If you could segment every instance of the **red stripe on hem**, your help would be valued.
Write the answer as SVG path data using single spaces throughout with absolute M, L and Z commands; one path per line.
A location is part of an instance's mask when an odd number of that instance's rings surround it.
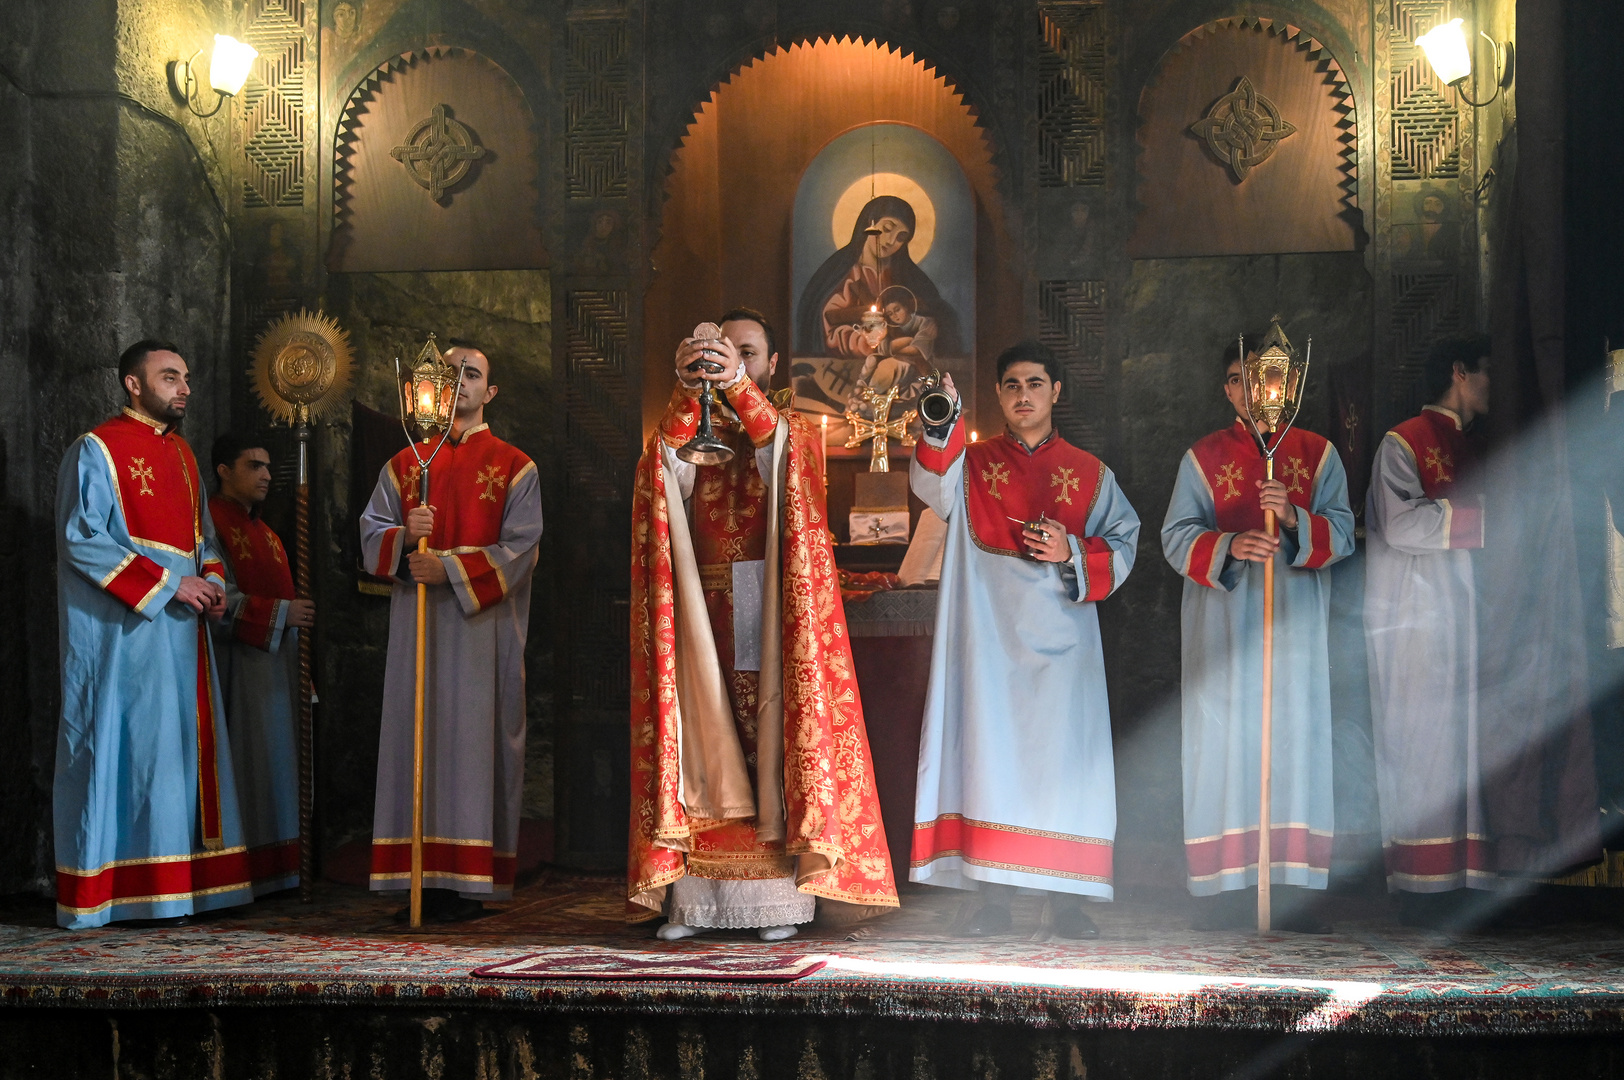
M 1384 859 L 1388 873 L 1423 877 L 1452 875 L 1469 871 L 1494 873 L 1493 848 L 1489 841 L 1472 838 L 1439 843 L 1389 844 L 1384 847 Z
M 289 840 L 276 843 L 258 846 L 247 852 L 249 871 L 252 880 L 256 883 L 298 873 L 300 869 L 300 848 L 298 840 Z
M 965 422 L 962 415 L 954 424 L 944 448 L 937 449 L 925 441 L 918 442 L 914 449 L 915 459 L 927 470 L 938 476 L 944 476 L 952 464 L 965 450 Z
M 440 874 L 491 879 L 493 885 L 511 885 L 515 881 L 517 860 L 516 855 L 496 855 L 488 845 L 459 844 L 425 841 L 423 847 L 423 873 L 427 876 Z M 381 844 L 372 844 L 371 875 L 409 874 L 411 870 L 411 846 L 410 842 Z
M 1230 833 L 1215 839 L 1185 843 L 1190 877 L 1200 878 L 1228 872 L 1239 872 L 1253 867 L 1258 861 L 1259 831 L 1255 827 L 1238 833 Z M 1285 863 L 1306 864 L 1309 868 L 1329 870 L 1333 837 L 1316 834 L 1303 827 L 1274 826 L 1271 830 L 1271 863 L 1276 865 Z
M 250 875 L 248 852 L 236 850 L 228 853 L 203 853 L 171 861 L 112 866 L 90 876 L 57 871 L 57 896 L 59 906 L 81 910 L 98 908 L 106 904 L 148 900 L 154 897 L 182 899 L 202 893 L 234 888 L 249 889 Z
M 1015 831 L 946 815 L 927 823 L 916 824 L 912 842 L 911 865 L 918 867 L 942 857 L 959 856 L 978 863 L 995 863 L 1036 873 L 1049 873 L 1110 881 L 1112 876 L 1113 845 L 1108 841 L 1083 838 L 1071 839 Z
M 218 848 L 222 841 L 221 813 L 216 746 L 216 736 L 211 667 L 209 659 L 208 631 L 205 622 L 198 620 L 197 689 L 197 712 L 201 832 L 204 845 L 212 850 Z

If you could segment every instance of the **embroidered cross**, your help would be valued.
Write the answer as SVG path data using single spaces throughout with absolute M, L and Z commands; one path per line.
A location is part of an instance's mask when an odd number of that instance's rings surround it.
M 1288 459 L 1286 468 L 1282 471 L 1282 478 L 1288 482 L 1288 491 L 1297 494 L 1306 494 L 1302 482 L 1309 477 L 1309 473 L 1304 464 L 1304 460 L 1299 457 L 1292 457 Z
M 283 562 L 281 543 L 275 536 L 271 536 L 269 544 L 269 549 L 273 560 L 279 564 Z
M 252 544 L 246 531 L 238 527 L 233 527 L 230 544 L 235 549 L 238 558 L 243 561 L 251 560 Z
M 1243 473 L 1237 463 L 1232 461 L 1224 466 L 1217 476 L 1217 482 L 1225 486 L 1224 500 L 1227 501 L 1232 498 L 1239 497 L 1240 493 L 1237 482 L 1243 478 Z
M 494 502 L 498 501 L 493 491 L 494 488 L 506 488 L 506 475 L 499 475 L 496 466 L 488 466 L 477 475 L 475 484 L 485 484 L 485 489 L 477 498 Z
M 993 497 L 1001 500 L 1002 496 L 998 489 L 998 485 L 1002 483 L 1008 483 L 1010 479 L 1007 464 L 1003 462 L 992 462 L 987 469 L 982 470 L 980 474 L 982 479 L 988 483 L 989 491 Z
M 420 465 L 413 465 L 408 469 L 403 487 L 403 499 L 410 501 L 418 500 L 419 481 L 421 470 Z
M 1075 470 L 1069 468 L 1061 467 L 1057 473 L 1051 475 L 1051 488 L 1059 487 L 1060 491 L 1056 495 L 1056 502 L 1064 502 L 1068 505 L 1073 505 L 1071 492 L 1080 490 L 1080 481 L 1075 475 Z
M 129 467 L 131 478 L 139 480 L 141 485 L 139 494 L 146 495 L 155 495 L 155 492 L 148 483 L 154 476 L 154 472 L 151 466 L 146 465 L 146 458 L 131 458 L 132 463 Z
M 1425 466 L 1434 470 L 1434 481 L 1440 483 L 1452 482 L 1452 474 L 1446 470 L 1453 467 L 1452 456 L 1445 453 L 1436 445 L 1428 449 L 1425 461 Z
M 708 516 L 713 522 L 725 517 L 723 528 L 724 532 L 733 533 L 740 531 L 740 518 L 750 518 L 756 516 L 757 510 L 755 505 L 748 506 L 741 510 L 738 505 L 738 491 L 729 489 L 725 508 L 719 507 L 711 510 Z

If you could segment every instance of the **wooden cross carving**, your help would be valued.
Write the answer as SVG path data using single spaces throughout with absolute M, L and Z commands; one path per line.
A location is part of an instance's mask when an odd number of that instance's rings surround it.
M 859 392 L 861 397 L 872 409 L 872 418 L 865 418 L 858 413 L 855 405 L 847 405 L 846 418 L 853 431 L 844 446 L 854 448 L 872 438 L 873 442 L 869 472 L 889 472 L 888 440 L 892 438 L 898 439 L 903 447 L 912 447 L 916 440 L 908 429 L 917 414 L 912 408 L 896 419 L 890 419 L 890 409 L 900 391 L 900 386 L 894 384 L 882 394 L 869 387 L 863 387 Z

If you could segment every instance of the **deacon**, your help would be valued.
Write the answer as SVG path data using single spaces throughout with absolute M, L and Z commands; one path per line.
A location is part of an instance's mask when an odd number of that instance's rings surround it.
M 963 932 L 979 937 L 1011 930 L 1010 900 L 1018 886 L 1047 892 L 1053 931 L 1068 939 L 1099 936 L 1081 901 L 1113 899 L 1112 860 L 1116 813 L 1109 707 L 1096 605 L 1120 587 L 1133 566 L 1141 521 L 1102 461 L 1063 439 L 1052 425 L 1052 409 L 1062 390 L 1059 367 L 1046 346 L 1024 342 L 1005 351 L 997 361 L 997 390 L 1007 429 L 1001 437 L 966 445 L 963 417 L 926 429 L 911 466 L 911 487 L 947 525 L 930 679 L 920 745 L 911 880 L 979 892 L 981 903 Z M 943 385 L 958 403 L 949 376 Z
M 373 891 L 399 891 L 410 887 L 413 796 L 416 584 L 428 585 L 423 807 L 423 914 L 442 923 L 477 917 L 484 912 L 482 901 L 510 899 L 515 879 L 526 735 L 524 651 L 528 625 L 531 582 L 543 522 L 537 468 L 527 456 L 490 433 L 483 409 L 498 394 L 487 355 L 476 345 L 453 338 L 444 358 L 463 372 L 448 440 L 431 464 L 428 506 L 419 501 L 417 460 L 409 446 L 386 464 L 360 524 L 364 567 L 371 573 L 394 578 L 377 779 L 371 882 Z M 426 457 L 440 438 L 438 432 L 417 449 Z M 416 551 L 422 537 L 428 537 L 428 552 Z
M 228 619 L 215 632 L 241 817 L 255 896 L 299 886 L 299 794 L 296 722 L 300 710 L 299 634 L 313 625 L 314 602 L 296 598 L 289 561 L 279 537 L 259 516 L 271 483 L 269 452 L 228 432 L 216 438 L 211 455 L 219 489 L 209 500 L 209 509 L 225 564 Z
M 1425 375 L 1433 404 L 1387 433 L 1376 453 L 1367 503 L 1366 626 L 1383 843 L 1389 889 L 1399 893 L 1405 922 L 1441 927 L 1463 912 L 1446 894 L 1462 888 L 1493 889 L 1495 873 L 1482 801 L 1479 743 L 1477 611 L 1473 555 L 1484 543 L 1483 495 L 1473 489 L 1476 449 L 1467 427 L 1488 411 L 1490 342 L 1482 335 L 1441 341 L 1429 356 Z
M 1327 440 L 1295 426 L 1286 433 L 1275 456 L 1276 480 L 1264 480 L 1265 462 L 1249 423 L 1238 341 L 1223 354 L 1223 390 L 1236 416 L 1234 423 L 1199 440 L 1183 458 L 1161 534 L 1164 556 L 1184 578 L 1182 609 L 1182 697 L 1184 822 L 1189 891 L 1204 899 L 1193 924 L 1197 930 L 1245 927 L 1255 920 L 1260 797 L 1263 592 L 1264 562 L 1275 561 L 1275 622 L 1272 689 L 1271 884 L 1313 889 L 1327 886 L 1333 828 L 1332 741 L 1328 648 L 1330 581 L 1325 568 L 1354 551 L 1353 525 L 1341 459 Z M 1274 929 L 1318 934 L 1329 930 L 1299 895 L 1273 887 Z M 1264 510 L 1276 513 L 1278 535 L 1264 531 Z M 1259 337 L 1246 336 L 1247 355 L 1255 356 Z
M 761 314 L 741 308 L 696 331 L 676 349 L 677 388 L 637 467 L 633 506 L 631 800 L 628 922 L 667 917 L 658 934 L 669 941 L 716 928 L 753 928 L 764 941 L 786 938 L 814 917 L 816 896 L 835 903 L 828 917 L 851 921 L 898 904 L 870 763 L 869 750 L 830 542 L 817 428 L 765 389 L 778 360 L 771 327 Z M 677 453 L 698 431 L 701 381 L 719 391 L 715 433 L 734 453 L 720 464 L 691 464 Z
M 193 913 L 247 903 L 253 898 L 207 622 L 226 614 L 225 581 L 196 461 L 176 428 L 187 413 L 188 367 L 174 344 L 144 339 L 127 349 L 118 362 L 128 407 L 69 446 L 58 473 L 57 543 L 63 701 L 53 791 L 58 923 L 77 930 L 116 921 L 178 924 Z

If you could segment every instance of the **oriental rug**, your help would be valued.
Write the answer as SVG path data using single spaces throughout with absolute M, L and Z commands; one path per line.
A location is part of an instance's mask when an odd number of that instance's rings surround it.
M 492 978 L 619 980 L 673 980 L 739 982 L 790 982 L 818 971 L 826 965 L 826 957 L 792 954 L 711 952 L 703 954 L 658 954 L 642 952 L 604 950 L 572 953 L 558 952 L 535 953 L 473 969 L 473 976 Z

